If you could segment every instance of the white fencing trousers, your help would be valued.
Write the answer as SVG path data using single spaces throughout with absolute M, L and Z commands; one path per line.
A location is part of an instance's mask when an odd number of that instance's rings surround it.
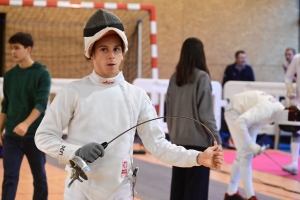
M 252 179 L 252 161 L 254 154 L 248 146 L 246 140 L 241 133 L 238 132 L 236 126 L 235 121 L 240 115 L 238 112 L 231 108 L 227 108 L 225 112 L 225 119 L 229 129 L 231 136 L 232 137 L 237 151 L 235 160 L 233 164 L 231 172 L 231 176 L 229 186 L 227 192 L 230 196 L 238 191 L 238 184 L 241 177 L 247 199 L 255 195 L 253 188 Z M 254 125 L 249 128 L 249 134 L 251 135 L 252 141 L 256 142 L 257 133 L 261 127 L 260 125 Z

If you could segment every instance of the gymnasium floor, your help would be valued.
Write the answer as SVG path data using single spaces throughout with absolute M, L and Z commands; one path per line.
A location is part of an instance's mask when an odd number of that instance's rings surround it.
M 140 169 L 136 189 L 138 193 L 136 196 L 135 200 L 168 200 L 169 194 L 171 171 L 171 167 L 159 161 L 150 154 L 148 153 L 144 155 L 134 155 L 135 163 Z M 67 173 L 63 170 L 64 166 L 60 165 L 56 160 L 50 157 L 47 157 L 47 162 L 46 166 L 49 188 L 49 200 L 63 200 L 64 180 Z M 229 181 L 229 173 L 231 168 L 231 164 L 223 164 L 222 172 L 215 170 L 211 170 L 211 178 L 209 199 L 215 200 L 222 199 Z M 283 189 L 271 187 L 254 181 L 254 188 L 261 200 L 289 199 L 293 200 L 300 199 L 300 195 L 282 190 Z M 25 157 L 21 167 L 20 181 L 17 193 L 17 197 L 16 200 L 31 200 L 33 191 L 32 182 L 32 178 L 29 166 Z M 267 183 L 286 187 L 286 188 L 300 192 L 300 184 L 298 181 L 262 172 L 254 171 L 253 174 L 253 178 L 259 179 Z M 2 183 L 3 171 L 2 162 L 0 162 L 0 180 Z M 240 182 L 240 188 L 244 187 Z M 243 194 L 243 189 L 240 190 Z
M 210 184 L 209 199 L 214 200 L 219 200 L 223 199 L 227 187 L 220 186 L 220 183 L 228 184 L 230 176 L 229 174 L 231 169 L 231 165 L 225 163 L 222 168 L 222 172 L 215 170 L 211 170 L 210 179 L 213 181 L 215 181 L 214 184 Z M 300 200 L 300 194 L 297 194 L 285 191 L 281 189 L 272 187 L 267 185 L 256 182 L 253 183 L 255 191 L 258 195 L 260 200 L 270 200 L 274 199 L 291 200 Z M 262 172 L 257 171 L 253 170 L 253 179 L 257 179 L 265 182 L 271 184 L 285 187 L 290 190 L 294 190 L 300 192 L 300 182 L 282 177 Z M 150 154 L 144 155 L 135 155 L 135 159 L 143 160 L 143 161 L 155 164 L 156 165 L 160 165 L 165 166 L 170 168 L 171 167 L 159 161 Z M 240 182 L 240 188 L 244 188 Z M 243 189 L 241 189 L 241 193 L 243 193 Z M 137 184 L 141 184 L 140 182 Z M 213 187 L 216 186 L 216 188 Z

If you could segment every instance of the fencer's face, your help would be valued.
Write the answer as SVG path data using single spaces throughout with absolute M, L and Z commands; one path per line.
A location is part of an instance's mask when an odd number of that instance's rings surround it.
M 91 59 L 93 62 L 95 72 L 102 77 L 106 78 L 110 78 L 114 77 L 118 74 L 120 65 L 123 58 L 122 44 L 122 39 L 116 34 L 111 34 L 106 36 L 105 36 L 99 40 L 94 44 L 93 53 L 92 51 Z
M 292 60 L 294 55 L 292 50 L 287 50 L 285 53 L 286 60 L 289 64 Z
M 30 54 L 32 48 L 30 46 L 26 48 L 21 44 L 19 43 L 13 43 L 15 44 L 10 44 L 11 52 L 12 57 L 14 61 L 19 63 L 25 60 Z

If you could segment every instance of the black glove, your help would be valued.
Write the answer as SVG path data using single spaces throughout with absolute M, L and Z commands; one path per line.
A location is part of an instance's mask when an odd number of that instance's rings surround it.
M 95 161 L 97 158 L 102 157 L 103 157 L 105 152 L 104 147 L 100 144 L 92 142 L 92 143 L 87 144 L 78 149 L 75 153 L 76 156 L 78 156 L 87 162 L 91 163 Z

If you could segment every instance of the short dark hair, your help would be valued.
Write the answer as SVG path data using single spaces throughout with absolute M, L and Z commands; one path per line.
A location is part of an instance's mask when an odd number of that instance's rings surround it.
M 235 53 L 235 57 L 236 59 L 239 55 L 240 54 L 245 54 L 245 51 L 241 50 L 240 50 Z
M 291 50 L 295 56 L 296 52 L 294 48 L 288 47 L 285 51 L 285 52 L 289 50 Z
M 209 76 L 209 71 L 207 67 L 206 62 L 205 56 L 204 47 L 203 43 L 198 39 L 192 37 L 185 40 L 182 46 L 180 58 L 178 63 L 176 67 L 176 85 L 181 86 L 189 83 L 193 83 L 195 79 L 195 68 L 197 68 L 201 70 L 206 72 Z
M 26 48 L 30 46 L 31 47 L 33 47 L 34 43 L 34 42 L 31 35 L 27 33 L 23 32 L 18 32 L 16 33 L 10 37 L 9 42 L 8 40 L 9 44 L 14 44 L 19 43 L 25 47 Z

